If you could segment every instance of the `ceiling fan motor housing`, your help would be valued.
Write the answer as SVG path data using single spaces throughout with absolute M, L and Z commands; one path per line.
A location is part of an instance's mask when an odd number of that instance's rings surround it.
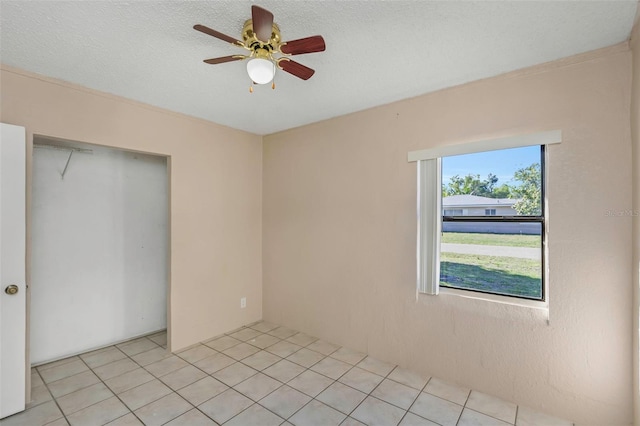
M 259 40 L 254 32 L 252 19 L 248 19 L 245 23 L 242 32 L 242 36 L 245 46 L 256 52 L 260 49 L 266 49 L 270 52 L 277 52 L 281 43 L 281 36 L 279 28 L 276 23 L 272 23 L 272 32 L 269 41 L 265 43 Z

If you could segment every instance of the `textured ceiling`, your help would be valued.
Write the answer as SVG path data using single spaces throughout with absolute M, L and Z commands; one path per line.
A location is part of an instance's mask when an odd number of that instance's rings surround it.
M 203 64 L 203 59 L 245 52 L 224 42 L 193 30 L 193 25 L 199 23 L 240 39 L 243 22 L 250 17 L 251 1 L 2 1 L 0 5 L 0 61 L 5 64 L 258 134 L 268 134 L 540 63 L 615 44 L 628 39 L 638 4 L 636 0 L 596 1 L 294 1 L 265 0 L 256 3 L 273 12 L 285 41 L 320 34 L 325 37 L 327 48 L 325 52 L 296 56 L 296 60 L 316 70 L 316 74 L 306 82 L 281 71 L 276 74 L 276 91 L 269 86 L 258 86 L 251 95 L 244 61 L 213 65 Z

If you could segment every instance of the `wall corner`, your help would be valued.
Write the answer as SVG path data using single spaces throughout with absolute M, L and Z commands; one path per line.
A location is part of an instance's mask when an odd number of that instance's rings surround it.
M 630 46 L 632 53 L 632 77 L 630 122 L 632 145 L 632 156 L 633 214 L 633 263 L 633 275 L 632 279 L 633 293 L 633 382 L 634 425 L 640 425 L 640 3 L 636 13 L 635 23 L 630 38 Z

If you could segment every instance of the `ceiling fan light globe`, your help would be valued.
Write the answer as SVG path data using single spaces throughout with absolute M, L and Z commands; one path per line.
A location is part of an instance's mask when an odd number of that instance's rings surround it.
M 249 76 L 254 83 L 259 84 L 266 84 L 272 81 L 274 77 L 276 69 L 275 68 L 275 64 L 271 61 L 266 59 L 258 58 L 253 58 L 247 62 L 247 71 Z

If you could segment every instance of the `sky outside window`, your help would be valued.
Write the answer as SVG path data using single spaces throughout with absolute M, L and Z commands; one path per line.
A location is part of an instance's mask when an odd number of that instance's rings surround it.
M 497 185 L 508 183 L 515 186 L 519 183 L 513 180 L 513 176 L 516 170 L 529 166 L 534 163 L 540 163 L 540 146 L 526 147 L 492 151 L 446 157 L 442 158 L 442 184 L 448 184 L 451 177 L 456 175 L 463 177 L 469 174 L 476 175 L 480 175 L 480 179 L 486 179 L 489 173 L 496 175 L 499 179 Z

